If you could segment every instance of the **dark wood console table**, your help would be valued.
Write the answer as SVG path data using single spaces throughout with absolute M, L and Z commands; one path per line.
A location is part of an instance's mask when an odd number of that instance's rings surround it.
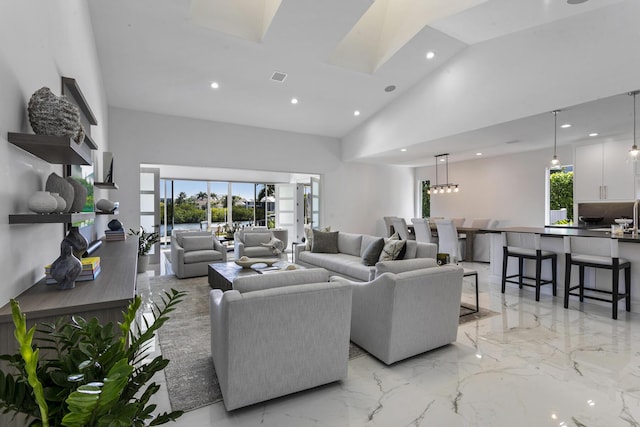
M 124 241 L 105 242 L 92 256 L 100 256 L 101 272 L 95 280 L 76 282 L 75 289 L 61 290 L 55 285 L 47 285 L 43 279 L 15 298 L 18 302 L 27 319 L 27 327 L 31 327 L 34 323 L 51 322 L 62 316 L 79 315 L 86 319 L 95 317 L 102 323 L 122 321 L 122 313 L 136 294 L 137 254 L 137 239 L 129 239 Z M 11 316 L 11 304 L 7 304 L 0 309 L 0 354 L 12 353 L 18 348 L 13 334 L 14 328 Z

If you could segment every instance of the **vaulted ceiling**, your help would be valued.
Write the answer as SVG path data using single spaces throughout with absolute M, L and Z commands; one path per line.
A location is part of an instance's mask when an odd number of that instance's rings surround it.
M 341 138 L 361 125 L 470 46 L 564 19 L 577 19 L 584 13 L 615 6 L 623 0 L 431 0 L 217 0 L 89 0 L 90 12 L 109 105 L 136 110 Z M 459 135 L 455 140 L 458 145 L 484 137 L 536 141 L 542 126 L 548 142 L 548 118 L 543 111 L 526 119 Z M 619 97 L 604 103 L 584 106 L 592 116 L 588 120 L 605 120 L 610 127 L 616 120 L 615 107 L 628 112 L 629 100 L 614 102 Z M 380 153 L 377 160 L 399 164 L 392 153 Z M 431 144 L 422 153 L 426 158 L 440 148 Z M 443 138 L 437 142 L 441 148 L 450 146 L 454 141 Z M 427 52 L 433 52 L 436 56 L 427 60 Z M 219 85 L 217 89 L 210 88 L 213 81 Z M 272 79 L 279 72 L 279 81 Z

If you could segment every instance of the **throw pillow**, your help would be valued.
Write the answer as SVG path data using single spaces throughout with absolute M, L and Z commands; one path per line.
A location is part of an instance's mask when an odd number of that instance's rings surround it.
M 406 241 L 402 240 L 394 240 L 390 238 L 385 240 L 384 246 L 379 258 L 379 261 L 388 261 L 393 260 L 402 259 L 406 250 Z
M 182 246 L 185 251 L 191 251 L 202 250 L 213 249 L 213 236 L 186 236 L 182 238 Z
M 338 253 L 338 232 L 324 232 L 316 230 L 313 230 L 313 240 L 312 245 L 311 252 L 318 253 Z
M 305 232 L 305 240 L 306 244 L 304 249 L 311 252 L 313 240 L 313 230 L 310 226 L 305 226 L 304 230 Z M 327 232 L 331 231 L 331 228 L 332 227 L 329 226 L 319 229 L 319 231 Z
M 244 244 L 248 247 L 259 246 L 263 243 L 268 243 L 272 237 L 271 233 L 261 232 L 255 233 L 244 233 Z
M 384 238 L 379 239 L 374 241 L 368 246 L 363 254 L 362 259 L 363 264 L 369 266 L 374 266 L 378 261 L 385 245 Z

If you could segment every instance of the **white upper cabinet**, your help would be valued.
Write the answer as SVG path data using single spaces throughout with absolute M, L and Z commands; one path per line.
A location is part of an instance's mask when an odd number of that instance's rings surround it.
M 577 146 L 575 150 L 574 197 L 575 202 L 594 201 L 614 201 L 633 200 L 635 195 L 634 164 L 629 160 L 628 153 L 630 143 L 626 141 L 616 141 Z

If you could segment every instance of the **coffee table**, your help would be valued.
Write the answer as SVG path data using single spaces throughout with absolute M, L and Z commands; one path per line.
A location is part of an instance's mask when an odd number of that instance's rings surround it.
M 209 284 L 212 289 L 220 289 L 224 291 L 233 289 L 233 281 L 238 277 L 248 276 L 262 274 L 268 271 L 278 271 L 277 265 L 283 266 L 289 264 L 285 261 L 279 261 L 274 264 L 275 268 L 268 268 L 263 264 L 262 264 L 265 268 L 258 268 L 259 265 L 253 268 L 244 268 L 231 261 L 228 262 L 213 263 L 208 265 L 208 280 Z M 304 267 L 296 266 L 300 268 Z

